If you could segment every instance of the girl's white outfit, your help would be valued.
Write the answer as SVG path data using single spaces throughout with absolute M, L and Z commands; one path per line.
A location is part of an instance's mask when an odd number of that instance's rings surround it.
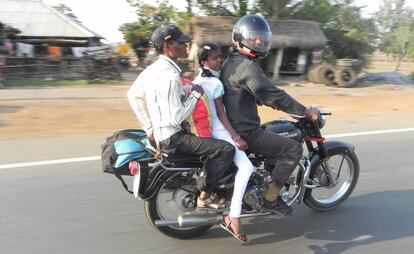
M 247 184 L 251 175 L 254 170 L 254 167 L 244 151 L 238 149 L 230 134 L 224 126 L 218 117 L 215 105 L 214 100 L 220 98 L 224 95 L 224 88 L 222 82 L 216 77 L 202 77 L 200 72 L 193 82 L 194 83 L 202 86 L 203 89 L 208 98 L 208 102 L 211 114 L 212 123 L 211 124 L 211 130 L 213 138 L 223 140 L 228 142 L 235 146 L 236 150 L 234 161 L 235 164 L 238 168 L 235 179 L 234 190 L 231 203 L 229 217 L 240 217 L 242 204 L 242 201 Z M 216 76 L 219 76 L 219 72 L 213 70 L 209 70 Z

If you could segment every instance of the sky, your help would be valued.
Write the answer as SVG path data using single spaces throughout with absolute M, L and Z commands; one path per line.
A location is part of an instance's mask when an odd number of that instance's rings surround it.
M 124 41 L 122 34 L 118 29 L 123 23 L 133 22 L 137 20 L 137 16 L 129 5 L 126 0 L 43 0 L 43 2 L 50 6 L 57 5 L 61 3 L 64 4 L 72 9 L 73 14 L 75 14 L 85 27 L 86 27 L 107 39 L 110 42 L 119 42 Z M 183 10 L 186 5 L 186 0 L 173 0 L 169 2 L 178 9 Z M 144 2 L 154 5 L 158 2 L 154 0 L 144 0 Z
M 52 6 L 62 3 L 71 8 L 74 14 L 77 16 L 84 26 L 104 37 L 110 42 L 122 42 L 123 38 L 122 34 L 118 29 L 123 23 L 133 22 L 137 20 L 137 16 L 129 5 L 126 0 L 43 0 L 47 5 Z M 371 14 L 377 11 L 382 0 L 355 0 L 355 4 L 358 6 L 366 6 L 363 10 L 363 14 L 367 17 Z M 170 0 L 170 4 L 180 10 L 184 10 L 186 5 L 186 0 Z M 414 1 L 410 0 L 406 0 L 406 6 L 414 7 Z M 156 5 L 157 1 L 155 0 L 144 0 L 144 2 L 151 4 Z

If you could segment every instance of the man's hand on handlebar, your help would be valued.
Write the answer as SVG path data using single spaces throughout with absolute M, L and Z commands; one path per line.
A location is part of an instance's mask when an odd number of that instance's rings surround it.
M 319 116 L 318 112 L 314 110 L 310 109 L 306 109 L 303 114 L 308 118 L 314 121 L 318 120 Z

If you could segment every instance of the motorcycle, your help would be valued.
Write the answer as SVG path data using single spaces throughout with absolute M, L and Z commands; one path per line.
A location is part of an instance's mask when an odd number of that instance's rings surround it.
M 326 141 L 320 131 L 324 127 L 328 113 L 316 109 L 319 114 L 318 120 L 292 115 L 293 121 L 279 119 L 263 124 L 261 128 L 295 140 L 305 145 L 308 153 L 303 155 L 295 169 L 280 192 L 280 196 L 290 207 L 303 202 L 311 209 L 322 212 L 334 209 L 349 197 L 357 183 L 359 174 L 359 162 L 354 147 L 350 144 L 339 141 Z M 203 180 L 202 163 L 199 157 L 194 157 L 186 155 L 171 154 L 157 155 L 155 149 L 148 149 L 154 156 L 140 160 L 130 160 L 129 169 L 135 172 L 134 187 L 134 192 L 137 197 L 145 201 L 145 213 L 149 222 L 162 233 L 170 237 L 183 239 L 197 236 L 205 232 L 214 225 L 221 223 L 228 210 L 198 209 L 196 204 L 198 195 L 197 182 Z M 250 179 L 244 195 L 241 218 L 264 216 L 284 217 L 282 215 L 269 212 L 263 208 L 263 200 L 268 185 L 272 180 L 270 172 L 273 167 L 262 155 L 247 152 L 249 158 L 256 169 Z M 215 192 L 227 200 L 231 199 L 235 175 L 238 169 L 234 166 L 227 170 L 224 177 L 220 180 Z

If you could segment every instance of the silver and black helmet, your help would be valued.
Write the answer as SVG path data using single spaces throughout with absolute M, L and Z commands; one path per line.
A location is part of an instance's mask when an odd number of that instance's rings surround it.
M 272 33 L 270 27 L 268 23 L 263 17 L 256 15 L 246 15 L 241 18 L 236 24 L 233 29 L 232 37 L 233 43 L 238 50 L 242 53 L 250 57 L 254 58 L 259 57 L 263 58 L 267 55 L 271 47 L 272 39 Z

